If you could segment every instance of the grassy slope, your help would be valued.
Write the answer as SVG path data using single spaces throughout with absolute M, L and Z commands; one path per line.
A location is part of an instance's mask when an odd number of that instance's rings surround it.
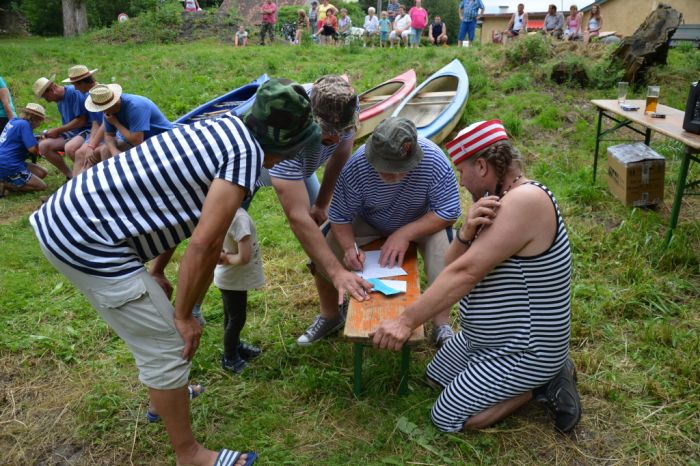
M 208 393 L 194 402 L 193 421 L 197 434 L 208 446 L 253 449 L 261 454 L 261 464 L 453 464 L 613 463 L 682 464 L 699 460 L 700 429 L 699 247 L 698 201 L 684 203 L 680 226 L 668 251 L 659 249 L 668 218 L 682 147 L 657 137 L 653 146 L 667 157 L 666 204 L 654 211 L 624 208 L 608 193 L 603 175 L 590 185 L 595 116 L 589 99 L 614 96 L 614 89 L 595 91 L 554 86 L 546 81 L 547 66 L 524 66 L 514 71 L 506 68 L 501 48 L 392 50 L 269 47 L 237 49 L 208 40 L 184 45 L 108 46 L 79 40 L 31 39 L 0 42 L 4 76 L 11 86 L 16 106 L 31 101 L 31 84 L 40 74 L 64 74 L 72 63 L 100 67 L 99 80 L 119 82 L 127 92 L 149 96 L 171 118 L 265 72 L 307 83 L 326 73 L 346 73 L 360 91 L 413 66 L 421 79 L 454 58 L 461 57 L 470 74 L 471 94 L 462 124 L 486 118 L 504 118 L 529 164 L 529 174 L 549 185 L 558 196 L 568 226 L 574 254 L 572 354 L 579 369 L 579 386 L 584 403 L 584 418 L 571 439 L 556 435 L 542 408 L 532 405 L 486 432 L 455 435 L 438 434 L 427 417 L 436 394 L 423 382 L 422 373 L 433 349 L 420 346 L 413 358 L 410 396 L 398 398 L 398 357 L 369 351 L 364 371 L 366 396 L 356 401 L 351 394 L 352 361 L 350 345 L 338 339 L 301 350 L 293 341 L 318 311 L 311 278 L 305 270 L 305 257 L 288 228 L 271 190 L 262 190 L 252 208 L 264 254 L 268 288 L 251 293 L 246 338 L 264 347 L 265 353 L 243 376 L 232 377 L 219 370 L 222 312 L 218 292 L 212 288 L 204 306 L 209 325 L 193 366 L 192 379 L 208 385 Z M 4 463 L 23 464 L 77 457 L 79 464 L 173 464 L 162 426 L 143 425 L 145 396 L 127 350 L 74 289 L 42 258 L 26 216 L 39 203 L 37 194 L 0 200 L 0 243 L 5 247 L 0 275 L 0 387 L 0 447 Z M 700 69 L 698 53 L 673 53 L 670 66 L 655 72 L 666 104 L 682 108 L 688 83 Z M 62 181 L 54 171 L 47 181 L 54 190 Z M 49 113 L 57 118 L 55 106 L 49 105 Z M 168 271 L 176 279 L 176 263 Z

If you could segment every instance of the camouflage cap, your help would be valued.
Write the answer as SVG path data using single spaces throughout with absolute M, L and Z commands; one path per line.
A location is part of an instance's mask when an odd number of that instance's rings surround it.
M 284 158 L 293 158 L 302 147 L 314 139 L 320 139 L 320 131 L 317 124 L 313 121 L 310 102 L 303 86 L 288 80 L 278 79 L 272 79 L 259 86 L 253 106 L 243 117 L 245 124 L 253 133 L 265 152 L 277 155 Z
M 379 124 L 367 141 L 365 147 L 365 157 L 376 171 L 386 173 L 402 173 L 410 171 L 418 165 L 425 155 L 417 140 L 417 131 L 413 122 L 405 118 L 397 117 L 392 117 L 386 119 Z
M 345 78 L 337 75 L 328 75 L 320 78 L 314 83 L 311 95 L 311 101 L 314 117 L 318 122 L 324 134 L 336 134 L 355 129 L 357 125 L 357 120 L 359 113 L 359 101 L 355 91 Z

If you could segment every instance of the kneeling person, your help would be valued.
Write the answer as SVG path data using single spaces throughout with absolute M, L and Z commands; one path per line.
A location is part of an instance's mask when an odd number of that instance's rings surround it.
M 39 155 L 38 143 L 32 130 L 38 127 L 45 119 L 45 110 L 40 104 L 30 103 L 20 113 L 20 118 L 13 118 L 9 121 L 0 135 L 0 198 L 6 189 L 21 191 L 36 191 L 45 190 L 47 187 L 43 180 L 47 175 L 46 169 L 33 163 L 26 163 L 25 159 L 28 152 L 35 155 Z
M 358 149 L 344 167 L 336 184 L 329 211 L 331 231 L 326 240 L 338 257 L 342 257 L 347 267 L 354 270 L 361 270 L 363 255 L 358 256 L 354 245 L 362 246 L 380 238 L 387 238 L 380 253 L 380 265 L 387 266 L 401 265 L 411 242 L 416 243 L 424 261 L 429 284 L 433 281 L 443 269 L 445 253 L 451 240 L 452 225 L 460 214 L 459 194 L 455 176 L 444 153 L 432 141 L 417 136 L 415 125 L 405 118 L 389 118 L 380 124 L 365 144 Z M 311 343 L 341 326 L 344 318 L 336 311 L 335 315 L 320 315 L 305 335 Z M 439 347 L 453 335 L 449 322 L 450 306 L 445 306 L 433 317 L 435 342 Z M 316 274 L 316 283 L 322 301 L 338 296 L 332 284 L 323 276 Z

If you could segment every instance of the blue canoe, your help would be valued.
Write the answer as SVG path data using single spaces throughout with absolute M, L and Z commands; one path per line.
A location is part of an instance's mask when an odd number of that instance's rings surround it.
M 254 101 L 256 92 L 261 84 L 269 80 L 268 74 L 263 74 L 252 82 L 216 98 L 200 106 L 177 119 L 174 123 L 180 125 L 185 125 L 198 121 L 216 117 L 228 112 L 232 112 L 235 115 L 239 116 L 251 108 Z
M 429 77 L 422 83 L 397 107 L 391 116 L 399 116 L 412 120 L 416 125 L 418 134 L 439 144 L 450 134 L 460 120 L 467 102 L 469 86 L 468 76 L 464 67 L 459 60 L 456 59 Z

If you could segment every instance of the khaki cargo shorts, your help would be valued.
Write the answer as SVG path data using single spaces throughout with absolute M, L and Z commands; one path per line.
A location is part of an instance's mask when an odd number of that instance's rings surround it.
M 43 246 L 42 251 L 52 265 L 78 288 L 107 323 L 129 347 L 139 370 L 139 380 L 149 388 L 164 390 L 180 388 L 187 385 L 191 364 L 181 356 L 184 347 L 184 343 L 174 324 L 174 308 L 163 291 L 144 268 L 141 272 L 127 278 L 111 279 L 89 275 L 71 267 L 61 261 Z

